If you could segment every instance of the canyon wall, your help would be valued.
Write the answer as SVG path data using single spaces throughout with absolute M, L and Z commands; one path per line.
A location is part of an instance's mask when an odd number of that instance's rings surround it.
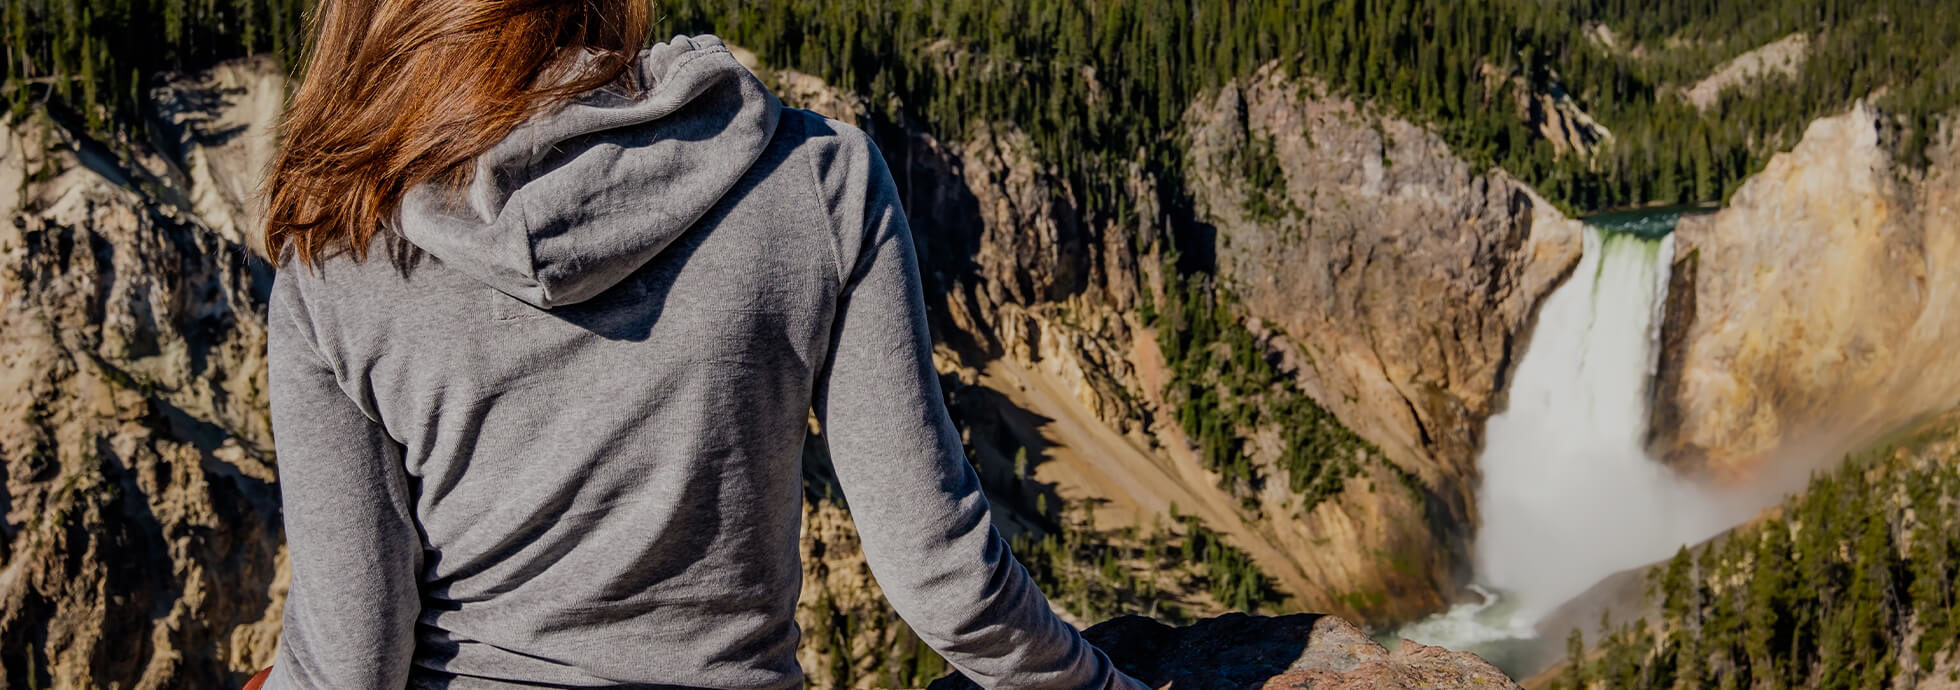
M 222 208 L 208 170 L 182 158 L 143 152 L 130 166 L 71 129 L 38 117 L 6 128 L 0 141 L 0 299 L 0 459 L 6 467 L 4 567 L 0 571 L 0 657 L 6 687 L 221 687 L 235 685 L 271 658 L 277 639 L 286 572 L 265 397 L 263 304 L 272 273 L 235 240 L 240 229 L 227 216 L 201 216 L 199 208 Z M 208 127 L 250 114 L 212 103 L 208 120 L 158 122 L 165 135 L 207 154 L 241 140 L 237 132 Z M 182 96 L 241 87 L 213 81 L 184 84 Z
M 1326 93 L 1321 85 L 1269 68 L 1230 86 L 1193 112 L 1191 187 L 1201 213 L 1217 229 L 1218 270 L 1250 314 L 1270 324 L 1299 349 L 1299 376 L 1311 395 L 1399 462 L 1437 462 L 1436 473 L 1471 476 L 1481 421 L 1500 407 L 1506 371 L 1521 348 L 1537 306 L 1577 263 L 1583 228 L 1502 170 L 1474 171 L 1432 132 Z M 1231 173 L 1248 142 L 1267 141 L 1284 178 L 1267 191 Z M 1256 194 L 1276 194 L 1284 210 L 1264 218 L 1248 211 L 1248 198 Z
M 1903 135 L 1884 114 L 1862 104 L 1845 113 L 1813 122 L 1793 151 L 1777 155 L 1715 215 L 1685 218 L 1676 229 L 1677 260 L 1667 316 L 1656 407 L 1656 451 L 1678 467 L 1740 481 L 1766 476 L 1779 485 L 1799 485 L 1806 473 L 1921 417 L 1960 403 L 1960 360 L 1951 354 L 1960 337 L 1960 146 L 1950 117 L 1928 146 L 1929 166 L 1918 169 L 1896 159 L 1893 144 Z
M 1349 481 L 1349 488 L 1280 534 L 1292 550 L 1321 553 L 1317 582 L 1387 591 L 1404 600 L 1422 591 L 1449 593 L 1477 516 L 1473 502 L 1483 421 L 1501 408 L 1509 368 L 1522 354 L 1538 305 L 1578 262 L 1582 227 L 1501 170 L 1478 171 L 1452 153 L 1435 133 L 1327 92 L 1323 85 L 1268 67 L 1199 102 L 1187 116 L 1191 143 L 1188 182 L 1201 217 L 1215 229 L 1217 273 L 1248 314 L 1273 333 L 1268 341 L 1306 393 L 1386 454 L 1388 460 L 1419 479 L 1424 495 L 1409 502 L 1392 474 L 1376 471 Z M 1279 174 L 1262 184 L 1247 178 L 1266 155 Z M 1391 558 L 1356 559 L 1371 552 Z

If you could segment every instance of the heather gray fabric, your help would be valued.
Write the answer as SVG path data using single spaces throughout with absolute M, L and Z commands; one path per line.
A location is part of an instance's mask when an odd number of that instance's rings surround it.
M 459 202 L 418 191 L 405 206 L 400 234 L 427 253 L 407 272 L 387 260 L 330 259 L 318 273 L 289 264 L 278 273 L 269 309 L 270 392 L 292 573 L 281 648 L 268 687 L 334 689 L 577 687 L 785 688 L 801 685 L 793 612 L 799 589 L 800 450 L 813 401 L 875 575 L 899 612 L 925 640 L 983 686 L 1074 688 L 1140 687 L 1056 617 L 998 536 L 938 391 L 912 239 L 883 160 L 863 133 L 806 112 L 784 109 L 715 39 L 681 37 L 648 50 L 631 80 L 644 87 L 602 90 L 520 129 L 478 162 L 475 181 Z

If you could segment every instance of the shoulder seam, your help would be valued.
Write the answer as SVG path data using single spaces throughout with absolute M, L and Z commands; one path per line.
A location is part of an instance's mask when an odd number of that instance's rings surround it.
M 305 275 L 288 279 L 292 284 L 286 299 L 282 300 L 287 303 L 285 317 L 309 352 L 338 377 L 339 372 L 330 359 L 324 356 L 317 342 L 318 334 L 312 317 L 311 310 L 303 305 L 303 284 L 299 282 L 306 279 Z M 313 269 L 295 263 L 287 269 L 275 269 L 279 272 L 295 270 L 305 273 Z M 304 309 L 307 317 L 302 324 L 298 312 Z M 270 318 L 271 300 L 268 300 L 268 318 Z M 275 280 L 279 279 L 275 273 Z
M 833 263 L 833 289 L 841 292 L 849 277 L 842 260 L 841 247 L 843 241 L 842 228 L 838 226 L 831 208 L 825 202 L 823 182 L 813 162 L 806 156 L 802 156 L 802 163 L 810 177 L 811 186 L 809 190 L 814 204 L 822 215 L 829 230 L 830 240 L 827 244 Z M 798 134 L 808 141 L 808 131 L 803 121 L 799 120 L 797 124 Z M 819 116 L 806 110 L 796 109 L 808 116 Z
M 373 423 L 385 427 L 377 412 L 372 414 L 348 388 L 348 378 L 339 361 L 325 355 L 319 342 L 319 335 L 312 308 L 304 306 L 304 284 L 296 281 L 290 289 L 290 293 L 284 301 L 287 302 L 286 319 L 305 348 L 334 380 L 335 386 L 343 396 L 359 410 L 361 415 Z M 268 300 L 267 310 L 269 321 L 272 300 Z M 305 275 L 297 280 L 306 280 L 317 276 Z M 304 273 L 312 269 L 301 267 L 297 269 Z M 305 315 L 305 320 L 299 318 L 302 311 Z

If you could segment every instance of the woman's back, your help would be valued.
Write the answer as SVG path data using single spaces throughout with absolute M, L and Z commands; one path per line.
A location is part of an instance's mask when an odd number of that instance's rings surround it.
M 398 261 L 331 259 L 314 271 L 288 265 L 276 282 L 270 314 L 273 411 L 294 577 L 283 649 L 268 687 L 400 687 L 404 679 L 425 687 L 793 687 L 802 681 L 794 656 L 802 445 L 814 401 L 876 577 L 920 636 L 984 684 L 1096 688 L 1128 681 L 1054 616 L 990 526 L 985 501 L 938 396 L 911 238 L 882 160 L 862 132 L 779 104 L 714 38 L 677 39 L 644 52 L 626 81 L 526 123 L 480 158 L 461 197 L 418 187 L 405 197 L 399 234 L 415 247 Z

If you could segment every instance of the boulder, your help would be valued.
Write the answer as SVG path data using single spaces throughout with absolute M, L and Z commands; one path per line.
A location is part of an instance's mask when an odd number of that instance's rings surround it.
M 1177 628 L 1140 616 L 1121 616 L 1088 629 L 1084 637 L 1106 652 L 1120 669 L 1153 688 L 1183 690 L 1310 690 L 1400 688 L 1518 688 L 1517 684 L 1491 664 L 1471 653 L 1451 651 L 1404 640 L 1391 652 L 1353 624 L 1336 616 L 1309 614 L 1270 617 L 1229 614 Z M 928 690 L 963 690 L 977 687 L 958 673 L 935 681 Z

